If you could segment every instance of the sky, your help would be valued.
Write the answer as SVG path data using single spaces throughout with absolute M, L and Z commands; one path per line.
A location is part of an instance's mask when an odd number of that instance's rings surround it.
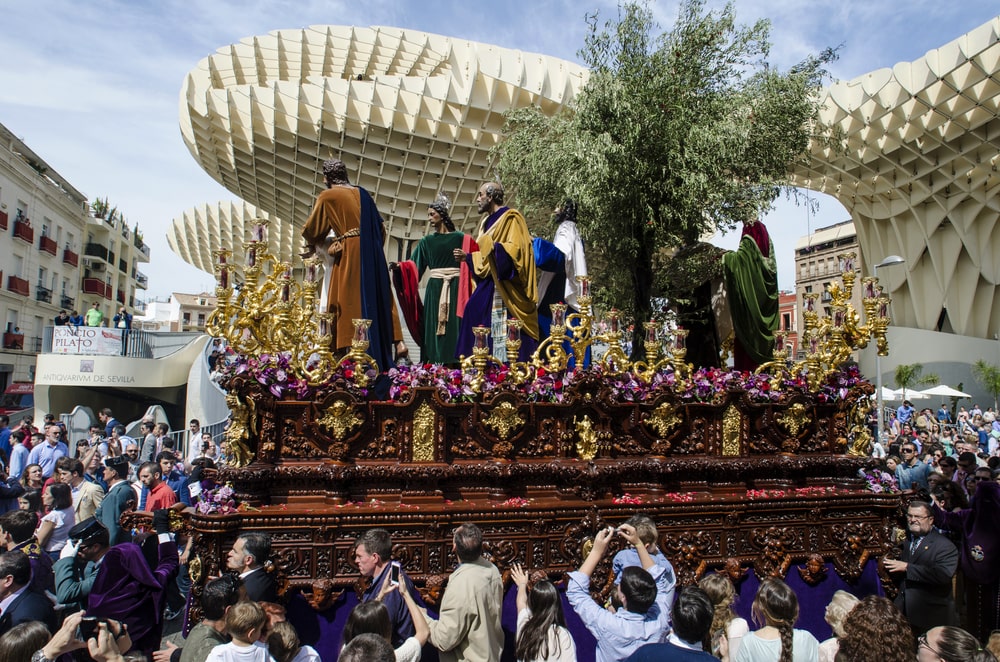
M 92 199 L 106 196 L 123 211 L 130 225 L 137 222 L 152 253 L 151 263 L 140 267 L 150 278 L 146 299 L 168 297 L 171 292 L 212 291 L 214 277 L 185 263 L 170 250 L 165 236 L 173 219 L 197 204 L 237 199 L 198 167 L 181 139 L 178 117 L 180 88 L 186 74 L 213 51 L 245 38 L 279 29 L 323 25 L 390 26 L 424 31 L 577 61 L 587 27 L 584 15 L 597 11 L 602 19 L 616 17 L 618 4 L 607 0 L 511 0 L 488 3 L 473 0 L 417 1 L 263 0 L 0 0 L 4 27 L 0 53 L 0 121 L 75 187 Z M 898 62 L 914 60 L 993 19 L 1000 11 L 996 0 L 913 0 L 907 3 L 878 0 L 734 0 L 737 18 L 743 24 L 766 18 L 772 22 L 770 63 L 784 69 L 821 49 L 842 44 L 840 59 L 829 67 L 835 78 L 845 81 Z M 783 201 L 765 219 L 775 243 L 781 289 L 794 288 L 794 243 L 817 228 L 850 219 L 847 211 L 833 198 L 813 193 L 820 207 L 815 211 Z M 677 1 L 650 1 L 658 23 L 667 30 L 677 14 Z M 714 240 L 723 247 L 735 248 L 739 237 L 734 233 Z M 708 0 L 709 8 L 723 3 Z

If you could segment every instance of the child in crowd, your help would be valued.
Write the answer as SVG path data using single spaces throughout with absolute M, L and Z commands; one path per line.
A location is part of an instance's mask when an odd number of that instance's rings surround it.
M 227 630 L 233 641 L 214 647 L 205 662 L 276 662 L 269 653 L 267 647 L 258 641 L 259 636 L 267 621 L 267 616 L 263 608 L 254 601 L 242 601 L 234 605 L 227 611 L 225 619 Z
M 302 645 L 294 627 L 285 620 L 274 624 L 267 642 L 270 653 L 277 662 L 321 662 L 321 658 L 315 649 L 307 645 Z
M 664 567 L 664 576 L 672 594 L 676 583 L 676 579 L 673 567 L 665 555 L 657 547 L 658 532 L 655 523 L 647 515 L 635 514 L 624 523 L 634 528 L 641 542 L 657 567 Z M 627 567 L 641 567 L 638 551 L 635 546 L 630 546 L 615 554 L 612 563 L 615 585 L 620 585 L 623 569 Z M 619 592 L 613 591 L 611 597 L 611 604 L 616 609 L 621 608 L 616 599 Z

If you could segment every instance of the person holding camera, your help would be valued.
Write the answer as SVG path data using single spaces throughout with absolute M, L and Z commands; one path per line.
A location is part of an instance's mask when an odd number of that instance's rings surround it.
M 412 582 L 402 569 L 391 562 L 391 554 L 392 544 L 390 535 L 386 529 L 376 528 L 367 531 L 355 541 L 354 560 L 362 575 L 370 583 L 361 599 L 362 603 L 380 599 L 388 610 L 392 627 L 392 644 L 395 649 L 415 633 L 413 620 L 401 593 L 395 590 L 383 596 L 383 586 L 393 582 L 406 584 L 406 591 L 412 591 Z M 390 575 L 394 572 L 398 573 L 394 578 Z

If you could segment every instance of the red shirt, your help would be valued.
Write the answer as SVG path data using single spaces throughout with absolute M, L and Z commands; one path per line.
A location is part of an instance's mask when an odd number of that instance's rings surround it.
M 161 481 L 157 486 L 150 490 L 145 506 L 145 510 L 151 512 L 160 509 L 169 507 L 178 502 L 177 496 L 167 483 Z

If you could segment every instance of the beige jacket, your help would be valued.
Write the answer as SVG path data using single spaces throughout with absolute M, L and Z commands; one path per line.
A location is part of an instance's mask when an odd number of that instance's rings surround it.
M 503 597 L 503 588 L 500 575 L 496 567 L 483 557 L 474 562 L 460 564 L 450 577 L 443 597 L 438 620 L 428 619 L 430 631 L 430 643 L 440 651 L 439 659 L 443 662 L 499 662 L 505 637 L 501 626 L 501 613 Z

